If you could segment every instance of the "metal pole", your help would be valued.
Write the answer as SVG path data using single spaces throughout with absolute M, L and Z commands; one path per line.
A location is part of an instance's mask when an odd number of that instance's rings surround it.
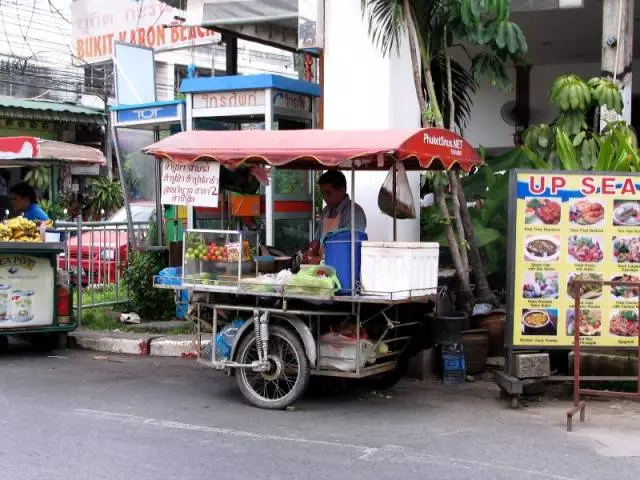
M 82 265 L 82 216 L 80 215 L 76 218 L 77 238 L 77 244 L 76 259 L 77 263 L 76 267 L 77 297 L 77 322 L 78 326 L 81 326 L 82 318 L 82 274 L 83 270 Z M 70 257 L 70 250 L 67 252 Z
M 134 251 L 137 247 L 137 244 L 133 229 L 133 224 L 128 195 L 128 189 L 125 181 L 121 181 L 121 185 L 124 199 L 124 203 L 127 220 L 128 239 L 131 247 Z M 111 121 L 112 139 L 114 143 L 114 153 L 115 153 L 120 176 L 124 174 L 123 165 L 120 153 L 117 129 L 115 126 L 115 121 Z
M 356 240 L 355 233 L 355 171 L 354 166 L 352 161 L 351 174 L 351 220 L 351 292 L 351 296 L 355 295 L 356 272 L 355 271 L 355 250 L 356 252 L 355 244 Z M 358 343 L 358 350 L 359 348 L 359 341 Z
M 157 243 L 159 247 L 163 246 L 163 209 L 161 199 L 161 178 L 162 172 L 161 163 L 158 159 L 152 158 L 155 163 L 154 167 L 155 175 L 155 193 L 156 215 Z M 160 135 L 158 127 L 154 127 L 154 142 L 160 141 Z
M 397 241 L 397 165 L 395 161 L 394 161 L 392 169 L 393 169 L 393 178 L 392 195 L 393 209 L 394 213 L 393 218 L 393 241 Z
M 581 351 L 580 340 L 580 331 L 579 327 L 580 319 L 580 291 L 581 283 L 577 280 L 574 284 L 575 299 L 574 306 L 574 319 L 573 323 L 574 335 L 574 390 L 574 406 L 578 406 L 580 402 L 580 355 Z
M 274 246 L 274 192 L 273 190 L 277 169 L 271 169 L 272 175 L 271 181 L 265 188 L 265 213 L 266 235 L 266 244 L 269 246 Z M 265 126 L 265 130 L 269 131 L 273 130 L 273 111 L 272 90 L 268 88 L 265 93 L 266 98 L 265 105 L 265 116 L 264 120 Z

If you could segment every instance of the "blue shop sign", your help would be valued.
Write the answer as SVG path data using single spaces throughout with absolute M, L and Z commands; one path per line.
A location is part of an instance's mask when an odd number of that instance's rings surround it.
M 172 119 L 178 117 L 178 105 L 165 105 L 163 106 L 147 107 L 128 110 L 119 110 L 117 113 L 117 118 L 119 123 L 130 122 L 155 121 L 165 119 Z

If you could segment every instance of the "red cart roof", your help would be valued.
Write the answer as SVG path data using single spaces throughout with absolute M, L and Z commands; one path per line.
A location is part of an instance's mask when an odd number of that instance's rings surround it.
M 48 165 L 60 163 L 102 165 L 106 165 L 106 160 L 102 152 L 94 148 L 85 146 L 33 137 L 0 137 L 0 166 L 41 165 Z
M 429 128 L 420 130 L 345 131 L 337 130 L 293 130 L 273 131 L 255 130 L 233 131 L 187 131 L 170 136 L 143 149 L 146 153 L 178 163 L 188 163 L 198 160 L 214 160 L 230 168 L 234 168 L 244 163 L 256 164 L 265 163 L 273 166 L 304 169 L 339 168 L 351 169 L 352 165 L 358 169 L 386 169 L 395 161 L 403 161 L 407 170 L 429 169 L 436 170 L 460 168 L 467 172 L 474 167 L 482 164 L 482 160 L 470 144 L 457 134 L 443 129 Z

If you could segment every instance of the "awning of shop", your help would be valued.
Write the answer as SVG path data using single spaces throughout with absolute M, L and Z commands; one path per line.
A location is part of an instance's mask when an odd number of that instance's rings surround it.
M 79 123 L 84 124 L 102 125 L 106 124 L 106 116 L 102 110 L 63 102 L 57 102 L 45 100 L 38 100 L 18 99 L 10 97 L 0 97 L 0 118 L 5 118 L 15 120 L 26 120 Z
M 16 166 L 29 166 L 58 164 L 75 165 L 106 165 L 106 160 L 102 152 L 90 147 L 32 137 L 0 137 L 0 167 L 5 168 Z
M 346 131 L 334 130 L 302 130 L 268 131 L 253 130 L 237 131 L 187 131 L 168 137 L 145 148 L 146 153 L 178 163 L 187 163 L 197 160 L 214 160 L 231 169 L 245 163 L 308 169 L 326 168 L 387 169 L 395 161 L 403 161 L 407 170 L 460 168 L 467 172 L 483 162 L 472 146 L 460 136 L 450 131 L 436 128 L 419 130 Z

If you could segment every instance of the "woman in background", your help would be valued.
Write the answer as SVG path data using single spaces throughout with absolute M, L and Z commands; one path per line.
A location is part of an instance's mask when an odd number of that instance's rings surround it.
M 25 182 L 22 182 L 10 188 L 11 201 L 15 215 L 23 214 L 28 220 L 37 221 L 48 221 L 50 218 L 39 205 L 36 193 L 32 186 Z

